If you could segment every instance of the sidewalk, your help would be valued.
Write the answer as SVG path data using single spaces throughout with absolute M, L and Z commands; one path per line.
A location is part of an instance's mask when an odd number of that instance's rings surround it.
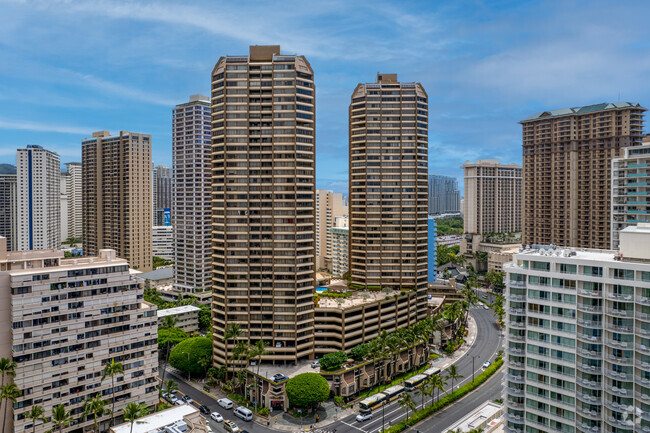
M 449 356 L 444 356 L 431 362 L 432 366 L 438 367 L 441 371 L 446 369 L 464 356 L 475 342 L 477 334 L 477 326 L 473 317 L 469 314 L 467 327 L 468 333 L 462 346 Z

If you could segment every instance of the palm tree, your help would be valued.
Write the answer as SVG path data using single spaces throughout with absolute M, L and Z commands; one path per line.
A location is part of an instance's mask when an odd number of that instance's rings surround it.
M 211 363 L 211 361 L 210 356 L 201 356 L 197 361 L 197 365 L 202 368 L 204 369 L 204 374 L 208 375 L 207 374 L 207 370 Z
M 179 389 L 178 384 L 173 380 L 171 379 L 167 381 L 162 383 L 164 392 L 167 393 L 171 399 L 171 395 Z
M 168 331 L 168 337 L 166 354 L 165 361 L 163 365 L 163 371 L 162 380 L 164 383 L 165 377 L 166 369 L 169 359 L 171 338 L 172 332 L 178 320 L 178 318 L 174 316 L 169 315 L 163 317 L 162 323 L 159 325 L 159 329 L 163 329 Z
M 226 328 L 224 334 L 223 342 L 225 343 L 226 347 L 226 355 L 228 351 L 228 342 L 231 340 L 237 340 L 244 334 L 239 323 L 230 323 Z
M 422 390 L 428 398 L 431 398 L 433 402 L 433 395 L 435 391 L 435 389 L 432 383 L 431 378 L 433 376 L 429 376 L 425 381 L 422 386 Z
M 444 393 L 444 387 L 446 383 L 441 376 L 436 374 L 429 377 L 430 386 L 432 387 L 432 394 L 436 391 L 437 391 L 436 400 L 437 402 L 441 389 Z M 432 398 L 431 404 L 433 405 L 434 400 Z
M 5 376 L 10 377 L 15 377 L 16 373 L 15 372 L 15 368 L 17 367 L 17 363 L 8 358 L 0 358 L 0 373 L 2 376 L 0 386 L 4 386 L 5 380 Z
M 412 398 L 410 394 L 406 393 L 402 393 L 402 394 L 398 401 L 398 404 L 406 409 L 406 420 L 408 420 L 409 416 L 409 409 L 411 409 L 414 413 L 415 411 L 415 403 Z
M 108 401 L 102 399 L 100 394 L 96 394 L 94 397 L 88 398 L 84 400 L 82 408 L 84 417 L 93 414 L 94 420 L 94 431 L 99 433 L 99 426 L 97 418 L 106 415 L 110 414 L 111 412 L 106 406 L 108 403 Z
M 267 350 L 270 347 L 262 340 L 258 340 L 254 345 L 250 347 L 249 351 L 249 355 L 251 359 L 255 358 L 257 362 L 257 375 L 255 378 L 255 388 L 256 386 L 255 395 L 255 410 L 257 413 L 257 407 L 258 397 L 257 390 L 259 374 L 260 367 L 262 356 L 267 355 L 273 353 Z
M 427 394 L 427 390 L 425 389 L 425 385 L 424 383 L 415 391 L 417 395 L 421 396 L 421 409 L 424 409 L 424 399 Z
M 6 413 L 9 402 L 14 403 L 16 402 L 18 397 L 21 395 L 21 391 L 14 382 L 12 382 L 0 387 L 0 398 L 4 403 L 4 415 L 3 419 L 6 421 L 7 417 Z M 3 421 L 3 427 L 2 431 L 4 432 L 5 424 Z
M 133 427 L 137 419 L 148 414 L 149 410 L 145 403 L 136 403 L 132 402 L 125 407 L 123 411 L 123 420 L 131 423 L 130 432 L 132 433 Z
M 442 392 L 446 392 L 446 391 L 444 387 L 448 385 L 444 378 L 439 375 L 435 375 L 437 376 L 439 380 L 437 380 L 435 385 L 437 389 L 437 400 L 439 400 L 440 394 Z
M 465 376 L 460 375 L 457 370 L 457 366 L 453 364 L 447 369 L 447 373 L 446 378 L 451 380 L 451 390 L 453 393 L 454 387 L 454 381 L 462 378 Z
M 115 425 L 114 424 L 115 414 L 115 391 L 114 380 L 116 375 L 124 375 L 123 365 L 119 362 L 115 362 L 115 359 L 113 359 L 108 363 L 106 364 L 104 369 L 100 383 L 107 377 L 110 376 L 111 378 L 111 399 L 112 403 L 111 414 L 111 426 Z
M 54 428 L 58 428 L 60 433 L 62 433 L 63 428 L 71 424 L 74 420 L 74 419 L 69 412 L 65 410 L 65 406 L 61 404 L 52 408 L 52 417 L 51 421 L 54 423 Z
M 25 413 L 25 417 L 32 420 L 33 429 L 33 433 L 35 433 L 36 427 L 36 422 L 41 420 L 44 424 L 49 421 L 47 417 L 44 416 L 44 408 L 38 405 L 33 405 L 28 412 Z

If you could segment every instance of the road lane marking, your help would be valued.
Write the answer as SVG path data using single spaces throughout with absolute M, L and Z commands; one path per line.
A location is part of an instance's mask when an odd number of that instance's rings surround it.
M 356 426 L 341 420 L 342 423 L 346 425 L 362 432 L 367 433 L 366 430 L 364 430 Z

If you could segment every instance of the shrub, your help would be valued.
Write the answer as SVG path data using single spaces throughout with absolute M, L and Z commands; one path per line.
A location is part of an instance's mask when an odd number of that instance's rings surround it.
M 342 397 L 337 395 L 337 396 L 334 397 L 334 401 L 337 406 L 341 406 L 343 403 L 343 399 Z
M 367 356 L 369 352 L 369 348 L 367 344 L 359 344 L 351 349 L 350 352 L 350 357 L 352 357 L 356 362 L 361 361 Z
M 172 366 L 184 372 L 192 374 L 198 374 L 203 372 L 204 368 L 200 366 L 198 362 L 200 358 L 206 357 L 210 358 L 212 350 L 212 340 L 206 337 L 188 338 L 175 346 L 170 355 L 169 361 Z
M 320 361 L 320 366 L 325 370 L 335 370 L 341 367 L 341 366 L 348 358 L 346 352 L 342 351 L 336 351 L 338 352 L 329 353 L 323 356 Z
M 268 416 L 270 412 L 268 407 L 263 407 L 258 410 L 258 414 L 262 416 Z
M 317 404 L 325 401 L 329 396 L 330 390 L 329 385 L 326 379 L 320 375 L 315 373 L 302 373 L 290 379 L 286 386 L 286 392 L 291 404 L 295 406 L 309 408 L 316 406 Z

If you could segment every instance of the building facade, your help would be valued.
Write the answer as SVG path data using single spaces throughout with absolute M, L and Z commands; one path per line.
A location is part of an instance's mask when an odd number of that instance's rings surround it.
M 428 222 L 428 266 L 427 270 L 428 282 L 432 283 L 436 282 L 437 274 L 436 270 L 437 266 L 437 239 L 436 241 L 437 229 L 435 219 L 429 215 Z
M 349 228 L 346 226 L 336 226 L 331 228 L 330 227 L 331 249 L 332 277 L 337 278 L 342 278 L 344 274 L 348 271 L 349 259 Z
M 628 227 L 621 232 L 620 251 L 564 248 L 549 246 L 530 248 L 515 254 L 513 262 L 505 264 L 507 293 L 506 322 L 505 420 L 507 432 L 617 432 L 643 432 L 650 428 L 650 226 Z
M 85 138 L 82 143 L 83 243 L 84 255 L 93 256 L 98 254 L 99 250 L 108 248 L 115 249 L 119 257 L 125 258 L 131 266 L 146 273 L 152 269 L 152 249 L 151 174 L 152 170 L 151 153 L 151 135 L 123 131 L 117 136 L 111 136 L 108 131 L 94 132 L 92 138 Z
M 621 156 L 623 147 L 641 145 L 645 109 L 638 104 L 619 102 L 549 111 L 534 115 L 520 122 L 523 130 L 523 176 L 524 180 L 523 225 L 522 244 L 551 244 L 585 248 L 609 248 L 611 227 L 611 163 L 613 158 Z
M 172 149 L 173 153 L 173 171 L 172 218 L 174 254 L 174 289 L 182 294 L 194 295 L 202 303 L 208 303 L 211 299 L 212 272 L 211 265 L 211 142 L 210 97 L 192 94 L 188 103 L 177 105 L 173 111 Z
M 29 145 L 24 149 L 17 149 L 17 215 L 17 250 L 27 250 L 56 248 L 60 246 L 60 216 L 60 162 L 58 154 L 37 145 Z
M 428 220 L 428 97 L 420 83 L 399 83 L 396 74 L 378 74 L 376 83 L 358 84 L 352 95 L 349 113 L 350 179 L 349 183 L 350 223 L 350 266 L 352 287 L 363 288 L 411 289 L 418 293 L 418 314 L 422 319 L 426 314 Z
M 17 174 L 0 174 L 0 237 L 6 238 L 7 242 L 7 247 L 9 251 L 17 251 L 17 233 L 18 229 L 17 224 Z
M 644 141 L 644 145 L 624 148 L 622 157 L 612 159 L 611 228 L 611 249 L 617 249 L 619 245 L 619 232 L 626 227 L 640 223 L 650 222 L 648 215 L 648 208 L 647 195 L 650 190 L 649 186 L 650 175 L 648 169 L 650 162 L 650 144 Z
M 189 334 L 199 331 L 199 322 L 198 315 L 201 308 L 191 305 L 183 305 L 183 306 L 158 310 L 157 312 L 158 324 L 162 326 L 164 318 L 170 316 L 176 318 L 177 322 L 173 326 L 179 328 Z
M 243 339 L 252 343 L 261 339 L 271 345 L 272 354 L 262 357 L 268 361 L 292 363 L 314 357 L 314 342 L 315 212 L 315 89 L 313 71 L 305 56 L 280 54 L 280 46 L 251 46 L 249 56 L 226 56 L 219 59 L 212 73 L 212 231 L 213 284 L 212 301 L 213 323 L 213 364 L 224 365 L 231 356 L 233 344 L 223 342 L 226 327 L 237 322 L 244 331 Z
M 153 209 L 171 209 L 172 205 L 172 169 L 164 165 L 158 165 L 153 168 Z
M 66 169 L 65 176 L 66 184 L 67 206 L 67 216 L 68 220 L 67 227 L 67 237 L 82 238 L 83 234 L 83 227 L 82 185 L 82 164 L 77 162 L 65 163 Z
M 429 198 L 428 207 L 430 215 L 451 214 L 461 213 L 460 200 L 460 193 L 458 187 L 458 183 L 456 179 L 452 177 L 440 175 L 428 175 Z
M 347 216 L 348 212 L 348 207 L 344 203 L 343 194 L 324 190 L 316 190 L 316 269 L 326 269 L 331 272 L 333 267 L 332 258 L 332 234 L 329 230 L 335 226 L 335 221 L 337 217 Z
M 170 261 L 174 260 L 173 228 L 173 226 L 153 226 L 152 233 L 152 240 L 153 256 L 159 257 Z
M 68 181 L 67 178 L 68 176 L 66 172 L 61 172 L 60 177 L 60 239 L 59 243 L 64 242 L 68 237 L 68 228 L 69 218 L 68 214 L 69 202 L 69 198 L 67 192 L 67 185 Z
M 24 414 L 37 404 L 43 407 L 46 415 L 52 414 L 52 407 L 63 403 L 75 421 L 75 425 L 63 428 L 63 432 L 78 431 L 93 425 L 93 419 L 83 415 L 83 401 L 98 394 L 107 400 L 115 399 L 115 410 L 118 415 L 129 402 L 144 402 L 150 407 L 157 403 L 156 378 L 158 364 L 156 307 L 143 301 L 143 290 L 130 274 L 128 263 L 118 258 L 113 250 L 101 250 L 98 257 L 63 259 L 63 252 L 56 250 L 42 250 L 26 252 L 6 252 L 5 238 L 0 238 L 0 287 L 2 311 L 0 315 L 5 331 L 0 341 L 1 356 L 13 359 L 17 364 L 13 381 L 22 392 L 14 405 L 9 405 L 6 419 L 8 431 L 20 432 L 34 429 L 38 433 L 43 433 L 51 428 L 51 423 L 36 423 L 35 428 Z M 111 389 L 111 380 L 101 380 L 105 364 L 113 360 L 122 363 L 125 375 L 116 377 L 115 388 Z M 102 430 L 108 428 L 109 414 L 98 418 Z

